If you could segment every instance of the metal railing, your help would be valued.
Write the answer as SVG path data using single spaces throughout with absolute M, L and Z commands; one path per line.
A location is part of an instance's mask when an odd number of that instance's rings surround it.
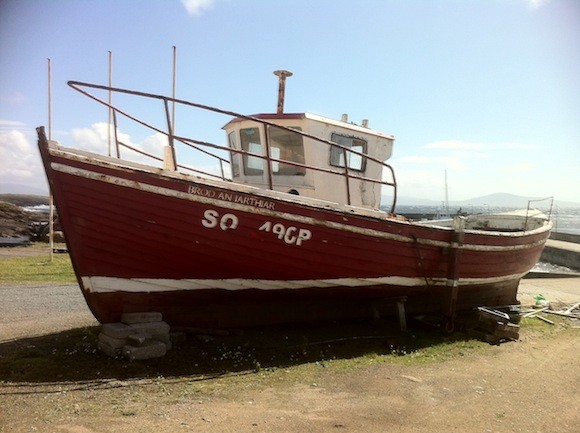
M 553 196 L 549 196 L 547 197 L 536 199 L 532 199 L 528 200 L 528 203 L 526 213 L 526 218 L 524 224 L 524 231 L 528 231 L 528 222 L 530 211 L 530 207 L 532 202 L 538 202 L 550 200 L 550 205 L 547 217 L 549 221 L 551 218 L 552 211 L 553 207 L 554 197 Z
M 123 116 L 151 130 L 166 136 L 171 150 L 173 167 L 187 170 L 225 180 L 232 180 L 225 176 L 224 163 L 230 164 L 230 161 L 205 149 L 211 149 L 259 158 L 266 161 L 268 185 L 269 189 L 274 190 L 273 163 L 281 163 L 318 172 L 331 174 L 344 178 L 346 189 L 346 201 L 348 205 L 352 204 L 351 195 L 352 180 L 358 180 L 378 184 L 392 188 L 393 196 L 390 212 L 394 212 L 397 198 L 397 186 L 394 171 L 390 165 L 368 155 L 323 138 L 319 137 L 263 119 L 188 101 L 160 95 L 125 89 L 76 81 L 69 81 L 68 85 L 75 90 L 101 104 L 109 108 L 112 112 L 116 155 L 120 158 L 120 146 L 158 161 L 163 161 L 163 159 L 120 141 L 117 133 L 118 129 L 118 114 Z M 313 140 L 318 143 L 327 145 L 340 149 L 344 162 L 344 169 L 340 171 L 272 157 L 267 133 L 265 133 L 265 156 L 239 149 L 181 136 L 175 134 L 174 127 L 170 113 L 170 103 L 191 107 L 237 118 L 254 121 L 263 125 L 278 128 Z M 164 108 L 167 126 L 166 130 L 161 129 L 134 116 L 89 92 L 86 88 L 119 93 L 162 101 Z M 203 154 L 216 159 L 220 164 L 221 176 L 198 170 L 194 168 L 178 164 L 175 149 L 175 142 L 179 142 Z M 348 153 L 360 156 L 365 160 L 377 164 L 390 173 L 391 181 L 371 178 L 357 174 L 348 167 Z

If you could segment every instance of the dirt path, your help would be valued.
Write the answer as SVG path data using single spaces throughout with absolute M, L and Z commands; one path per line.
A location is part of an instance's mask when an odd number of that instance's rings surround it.
M 29 285 L 7 286 L 0 285 L 0 343 L 4 341 L 9 340 L 47 334 L 85 326 L 93 326 L 99 324 L 90 312 L 85 302 L 78 285 Z
M 573 432 L 579 424 L 578 338 L 568 336 L 554 345 L 552 341 L 534 342 L 530 341 L 494 348 L 478 357 L 466 357 L 432 365 L 408 367 L 396 365 L 378 365 L 358 368 L 354 371 L 340 372 L 332 367 L 314 373 L 310 380 L 258 389 L 241 390 L 242 396 L 238 392 L 226 391 L 208 401 L 198 404 L 196 414 L 184 400 L 176 400 L 177 405 L 160 408 L 166 419 L 159 427 L 178 425 L 168 420 L 183 420 L 195 430 L 211 432 L 268 431 L 303 432 L 341 431 L 372 432 L 447 432 L 451 431 L 468 432 Z M 556 371 L 552 370 L 555 362 L 561 368 Z
M 464 354 L 442 361 L 425 359 L 425 364 L 402 365 L 371 358 L 346 363 L 342 360 L 309 363 L 295 366 L 208 379 L 189 376 L 178 377 L 80 382 L 74 383 L 2 383 L 0 387 L 0 431 L 21 432 L 147 432 L 151 431 L 236 432 L 442 432 L 576 432 L 580 421 L 580 400 L 578 331 L 568 330 L 541 337 L 524 332 L 521 341 L 475 350 L 467 348 Z

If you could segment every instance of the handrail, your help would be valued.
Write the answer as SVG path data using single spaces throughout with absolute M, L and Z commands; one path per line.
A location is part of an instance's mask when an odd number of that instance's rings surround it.
M 529 216 L 530 206 L 532 202 L 539 202 L 543 201 L 550 200 L 550 206 L 548 214 L 548 220 L 551 220 L 552 209 L 553 209 L 554 196 L 543 197 L 545 198 L 535 199 L 529 199 L 528 202 L 526 214 L 526 217 L 524 225 L 524 231 L 527 231 L 528 225 L 527 227 Z
M 347 204 L 351 205 L 350 188 L 350 179 L 356 179 L 388 186 L 393 189 L 393 198 L 390 212 L 394 212 L 397 198 L 397 186 L 394 170 L 390 165 L 373 157 L 334 142 L 302 131 L 277 124 L 267 120 L 180 99 L 143 92 L 77 81 L 69 81 L 68 85 L 75 90 L 112 110 L 117 150 L 117 157 L 120 158 L 119 145 L 117 134 L 117 113 L 141 125 L 167 137 L 173 160 L 173 166 L 197 171 L 188 167 L 178 165 L 174 149 L 174 141 L 182 143 L 202 153 L 217 159 L 220 163 L 223 180 L 230 180 L 225 177 L 222 164 L 231 162 L 198 146 L 200 146 L 242 155 L 249 155 L 266 161 L 268 168 L 268 187 L 273 190 L 272 163 L 277 162 L 325 173 L 329 173 L 344 177 L 346 184 Z M 242 150 L 190 138 L 175 135 L 169 112 L 169 102 L 247 120 L 274 127 L 305 137 L 341 150 L 344 156 L 344 170 L 340 171 L 323 168 L 275 158 L 271 156 L 267 135 L 265 145 L 266 155 L 259 155 Z M 167 125 L 167 131 L 143 121 L 83 89 L 83 87 L 111 92 L 115 92 L 162 101 L 165 110 Z M 355 174 L 348 166 L 347 152 L 360 156 L 389 170 L 392 181 L 373 179 Z M 122 143 L 126 147 L 132 150 L 136 149 Z M 205 174 L 220 177 L 212 174 L 196 171 Z
M 155 160 L 163 163 L 163 159 L 157 156 L 151 154 L 121 141 L 119 141 L 118 144 L 134 152 Z M 224 180 L 223 169 L 222 170 L 222 176 L 217 175 L 210 173 L 204 172 L 188 166 L 180 164 L 177 164 L 177 167 L 186 170 L 196 173 L 202 174 Z

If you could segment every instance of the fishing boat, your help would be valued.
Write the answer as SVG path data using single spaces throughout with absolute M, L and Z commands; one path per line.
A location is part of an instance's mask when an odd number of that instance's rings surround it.
M 172 327 L 225 328 L 389 314 L 403 301 L 406 314 L 437 313 L 446 329 L 453 330 L 456 313 L 480 306 L 516 305 L 519 280 L 537 263 L 552 226 L 549 216 L 531 208 L 502 214 L 460 215 L 445 220 L 413 222 L 395 214 L 397 185 L 393 168 L 386 163 L 392 153 L 394 136 L 370 129 L 366 120 L 359 125 L 349 121 L 345 114 L 339 121 L 308 113 L 285 113 L 284 108 L 285 79 L 292 73 L 279 70 L 278 107 L 274 113 L 246 115 L 166 96 L 71 80 L 69 86 L 110 109 L 113 156 L 65 147 L 47 138 L 44 127 L 38 127 L 38 144 L 78 282 L 91 312 L 102 323 L 117 322 L 123 313 L 158 311 Z M 175 124 L 175 106 L 225 117 L 225 145 L 179 134 Z M 122 138 L 120 120 L 150 129 L 164 140 L 158 154 L 143 151 Z M 124 103 L 136 98 L 140 109 L 147 101 L 159 105 L 164 127 L 136 117 L 123 107 L 111 104 L 111 94 Z M 204 173 L 184 163 L 186 151 L 215 156 L 223 169 Z M 125 155 L 136 152 L 151 157 L 152 163 L 130 161 Z M 380 204 L 385 196 L 391 203 Z

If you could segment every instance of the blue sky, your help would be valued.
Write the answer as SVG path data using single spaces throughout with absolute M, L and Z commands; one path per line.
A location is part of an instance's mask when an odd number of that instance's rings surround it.
M 66 80 L 108 83 L 108 50 L 113 52 L 113 85 L 155 93 L 171 95 L 172 45 L 177 47 L 177 97 L 249 114 L 275 111 L 277 83 L 272 71 L 286 68 L 295 74 L 287 81 L 286 112 L 309 112 L 337 119 L 345 112 L 353 122 L 369 119 L 371 127 L 396 136 L 394 154 L 390 161 L 396 170 L 400 195 L 435 200 L 444 199 L 444 173 L 447 169 L 450 199 L 459 200 L 499 192 L 535 197 L 554 195 L 555 199 L 580 202 L 580 1 L 574 0 L 441 0 L 437 1 L 357 0 L 139 0 L 0 0 L 0 184 L 19 184 L 47 189 L 37 153 L 34 127 L 47 124 L 47 59 L 51 58 L 53 90 L 53 137 L 63 144 L 95 148 L 102 145 L 97 131 L 107 119 L 106 109 L 94 110 L 84 97 L 66 86 Z M 203 133 L 219 143 L 226 143 L 222 131 L 214 128 Z M 130 137 L 137 145 L 148 138 Z M 207 165 L 208 161 L 200 160 L 192 164 Z

